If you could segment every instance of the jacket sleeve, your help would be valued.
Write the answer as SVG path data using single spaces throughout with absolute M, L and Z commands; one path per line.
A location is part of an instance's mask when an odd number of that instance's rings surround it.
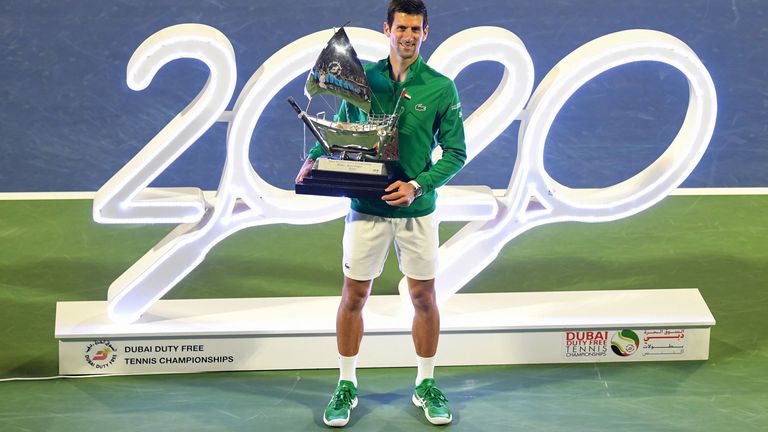
M 428 170 L 419 174 L 415 179 L 426 194 L 447 183 L 463 167 L 466 160 L 466 149 L 462 114 L 461 105 L 455 85 L 452 81 L 446 89 L 445 102 L 439 115 L 439 123 L 436 138 L 443 151 L 442 158 Z

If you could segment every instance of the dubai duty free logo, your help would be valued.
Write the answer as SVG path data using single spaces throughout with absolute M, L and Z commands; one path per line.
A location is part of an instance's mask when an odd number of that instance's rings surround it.
M 628 357 L 635 353 L 639 347 L 639 336 L 632 330 L 625 329 L 616 332 L 611 339 L 611 349 L 617 356 Z
M 117 351 L 109 341 L 103 340 L 99 340 L 91 343 L 86 346 L 85 355 L 85 361 L 91 366 L 98 369 L 102 369 L 110 366 L 117 360 Z

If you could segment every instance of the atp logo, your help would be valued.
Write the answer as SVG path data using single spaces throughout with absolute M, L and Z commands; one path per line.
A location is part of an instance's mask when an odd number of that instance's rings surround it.
M 464 121 L 468 163 L 517 120 L 521 121 L 515 165 L 507 189 L 498 195 L 487 186 L 442 186 L 436 212 L 437 220 L 470 222 L 440 247 L 436 286 L 437 301 L 441 303 L 460 290 L 495 259 L 504 246 L 523 232 L 542 225 L 566 221 L 603 222 L 631 216 L 657 203 L 683 182 L 699 162 L 710 141 L 715 124 L 717 108 L 715 87 L 706 68 L 687 44 L 670 35 L 653 30 L 627 30 L 603 36 L 581 46 L 560 61 L 533 91 L 534 80 L 533 61 L 524 44 L 515 34 L 501 27 L 476 27 L 461 31 L 442 42 L 426 63 L 451 79 L 475 62 L 492 61 L 503 65 L 505 71 L 495 91 Z M 293 79 L 308 72 L 331 35 L 331 30 L 317 32 L 296 40 L 269 57 L 248 80 L 230 112 L 226 110 L 235 90 L 237 72 L 234 50 L 229 40 L 218 30 L 202 24 L 182 24 L 159 30 L 137 48 L 127 66 L 127 85 L 134 90 L 146 89 L 159 69 L 177 58 L 200 59 L 210 69 L 208 80 L 197 96 L 95 194 L 92 218 L 99 223 L 158 223 L 181 224 L 114 281 L 108 291 L 108 314 L 114 322 L 132 323 L 198 266 L 217 243 L 243 229 L 274 224 L 315 224 L 343 217 L 349 209 L 348 199 L 302 195 L 268 184 L 250 164 L 249 147 L 256 123 L 272 98 Z M 570 97 L 589 80 L 615 67 L 644 60 L 672 65 L 689 80 L 688 110 L 676 138 L 656 161 L 627 180 L 601 189 L 572 189 L 556 182 L 544 168 L 544 144 L 557 114 Z M 215 197 L 208 200 L 198 188 L 148 188 L 149 184 L 216 122 L 228 122 L 225 165 Z M 387 38 L 380 32 L 361 28 L 345 28 L 361 60 L 375 61 L 388 55 Z M 398 287 L 404 299 L 408 298 L 407 282 L 403 278 Z M 432 157 L 436 160 L 442 155 L 438 147 Z M 95 362 L 96 353 L 86 360 Z

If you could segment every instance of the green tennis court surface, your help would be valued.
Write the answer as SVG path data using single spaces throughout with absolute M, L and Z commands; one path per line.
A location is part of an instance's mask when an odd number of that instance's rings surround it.
M 493 264 L 465 288 L 464 292 L 585 290 L 698 287 L 719 323 L 713 328 L 709 362 L 683 362 L 438 368 L 437 379 L 457 414 L 449 430 L 592 431 L 604 430 L 655 431 L 766 430 L 768 401 L 768 355 L 767 340 L 768 278 L 768 196 L 675 196 L 628 220 L 593 225 L 569 223 L 540 227 L 511 242 Z M 318 371 L 248 372 L 99 378 L 0 383 L 0 431 L 207 430 L 322 430 L 322 409 L 334 388 L 337 371 Z M 91 221 L 91 201 L 0 201 L 0 332 L 3 342 L 0 354 L 0 377 L 54 376 L 57 371 L 57 346 L 53 335 L 56 301 L 105 300 L 108 285 L 173 227 L 168 226 L 98 225 Z M 314 226 L 279 225 L 249 229 L 224 240 L 193 273 L 170 293 L 170 298 L 339 295 L 341 220 Z M 349 427 L 355 430 L 429 430 L 433 429 L 409 400 L 416 368 L 360 370 L 361 397 Z M 394 295 L 400 277 L 391 258 L 373 293 Z M 441 234 L 444 240 L 459 228 L 459 224 L 444 224 Z M 631 312 L 633 304 L 616 304 Z

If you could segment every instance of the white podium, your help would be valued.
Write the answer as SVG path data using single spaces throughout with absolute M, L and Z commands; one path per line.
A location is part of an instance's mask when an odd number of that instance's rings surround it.
M 59 341 L 60 374 L 171 373 L 236 370 L 316 369 L 336 367 L 335 316 L 339 297 L 296 297 L 288 298 L 211 299 L 207 300 L 161 300 L 136 323 L 129 325 L 113 324 L 106 315 L 106 302 L 61 302 L 57 304 L 56 337 Z M 655 289 L 645 290 L 515 293 L 457 294 L 441 307 L 442 328 L 437 365 L 486 365 L 540 363 L 700 360 L 708 359 L 710 329 L 715 320 L 697 289 Z M 365 309 L 365 333 L 359 359 L 359 367 L 390 367 L 415 366 L 414 350 L 410 333 L 412 312 L 405 308 L 399 296 L 374 296 L 369 299 Z

